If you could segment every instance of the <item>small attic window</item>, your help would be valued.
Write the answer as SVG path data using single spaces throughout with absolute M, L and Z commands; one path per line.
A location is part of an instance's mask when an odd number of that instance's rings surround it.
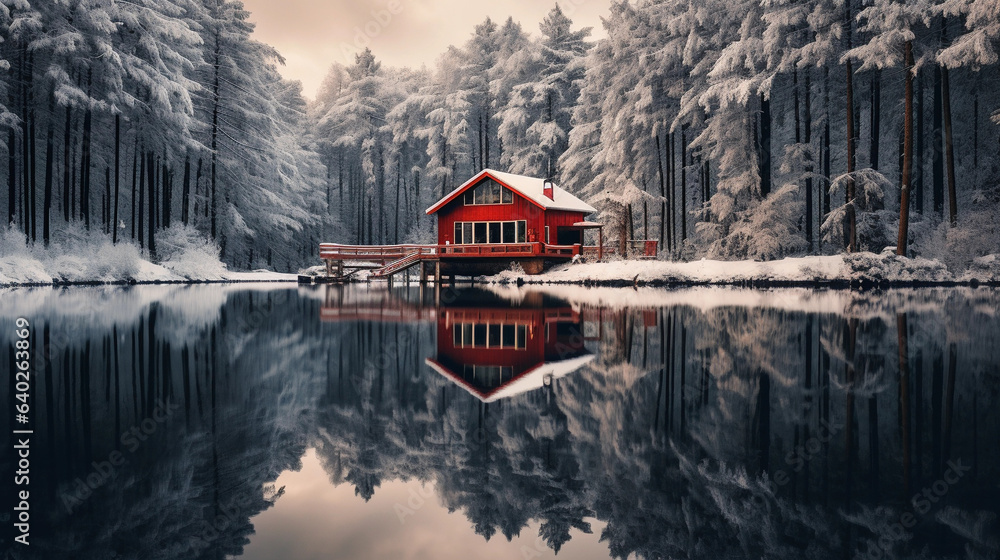
M 478 205 L 509 204 L 513 204 L 513 192 L 495 181 L 490 179 L 486 179 L 474 187 L 466 190 L 463 196 L 464 205 Z

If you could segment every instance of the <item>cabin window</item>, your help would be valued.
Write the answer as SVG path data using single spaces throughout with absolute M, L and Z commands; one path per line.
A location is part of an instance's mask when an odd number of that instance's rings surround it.
M 503 232 L 502 236 L 503 238 L 503 242 L 508 244 L 512 243 L 516 243 L 516 222 L 504 222 L 502 225 Z
M 527 341 L 527 326 L 502 323 L 463 323 L 454 325 L 453 330 L 453 340 L 455 348 L 492 348 L 525 349 Z
M 514 370 L 512 366 L 464 365 L 462 370 L 464 378 L 473 380 L 487 387 L 495 387 L 513 378 Z
M 467 190 L 463 195 L 463 203 L 466 205 L 480 205 L 513 204 L 513 192 L 495 181 L 488 179 Z
M 506 324 L 501 326 L 502 330 L 502 338 L 504 342 L 507 346 L 516 345 L 516 326 L 511 324 Z
M 454 228 L 454 243 L 459 244 L 510 244 L 526 242 L 526 221 L 492 222 L 456 222 Z
M 548 244 L 550 243 L 550 230 L 549 226 L 545 226 L 544 231 L 544 235 L 545 243 Z
M 498 324 L 490 324 L 488 327 L 488 339 L 487 343 L 490 348 L 498 348 L 503 346 L 502 341 L 502 325 Z
M 479 244 L 483 244 L 488 243 L 487 230 L 488 232 L 487 223 L 485 222 L 475 222 L 474 225 L 474 243 Z

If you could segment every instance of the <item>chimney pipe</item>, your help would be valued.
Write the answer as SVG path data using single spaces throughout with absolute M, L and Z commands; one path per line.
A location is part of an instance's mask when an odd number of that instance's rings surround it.
M 551 180 L 546 179 L 543 184 L 543 194 L 551 200 L 554 200 L 553 184 Z

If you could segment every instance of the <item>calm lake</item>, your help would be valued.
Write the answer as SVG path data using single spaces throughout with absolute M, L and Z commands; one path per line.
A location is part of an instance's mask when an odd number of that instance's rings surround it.
M 651 558 L 996 558 L 1000 553 L 1000 413 L 1000 291 L 989 289 L 922 289 L 869 292 L 728 289 L 444 288 L 437 298 L 432 288 L 362 286 L 301 288 L 285 285 L 21 288 L 0 292 L 0 364 L 14 372 L 16 317 L 30 320 L 34 382 L 31 388 L 30 547 L 12 545 L 14 492 L 15 381 L 11 373 L 1 388 L 2 556 L 15 558 L 258 559 L 404 559 Z

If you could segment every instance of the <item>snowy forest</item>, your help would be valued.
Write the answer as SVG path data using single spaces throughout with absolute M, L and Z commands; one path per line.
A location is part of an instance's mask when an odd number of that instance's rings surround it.
M 165 246 L 205 238 L 233 268 L 291 270 L 314 261 L 318 242 L 389 243 L 433 241 L 434 223 L 423 210 L 484 167 L 549 178 L 599 208 L 597 219 L 635 239 L 658 239 L 663 258 L 773 259 L 790 256 L 897 248 L 899 254 L 937 258 L 955 268 L 1000 247 L 1000 107 L 998 61 L 1000 7 L 990 0 L 845 0 L 616 1 L 603 19 L 606 37 L 595 41 L 557 5 L 534 29 L 520 22 L 484 20 L 466 40 L 421 69 L 387 68 L 366 48 L 351 65 L 333 64 L 315 100 L 304 99 L 300 84 L 280 78 L 281 54 L 254 39 L 251 17 L 240 2 L 213 0 L 4 0 L 0 15 L 4 76 L 0 97 L 8 195 L 0 201 L 13 231 L 35 247 L 100 233 L 115 243 L 133 243 L 155 261 Z

